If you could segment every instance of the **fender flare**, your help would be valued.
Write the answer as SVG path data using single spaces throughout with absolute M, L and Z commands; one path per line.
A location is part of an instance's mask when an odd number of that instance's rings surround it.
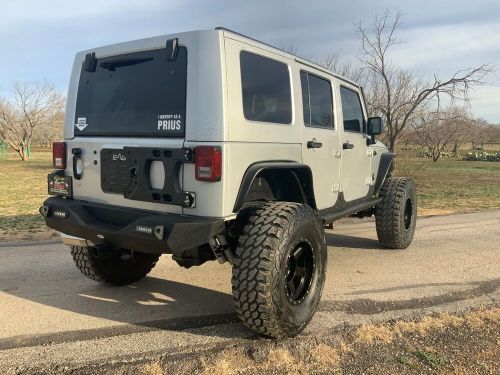
M 297 181 L 301 191 L 303 201 L 310 205 L 312 208 L 316 209 L 316 204 L 314 195 L 312 171 L 308 165 L 290 161 L 264 161 L 252 164 L 248 167 L 243 176 L 237 196 L 233 209 L 233 212 L 237 213 L 241 208 L 250 189 L 254 181 L 258 175 L 266 171 L 276 170 L 277 171 L 282 170 L 290 171 Z
M 382 154 L 380 160 L 376 179 L 374 187 L 374 195 L 378 195 L 379 192 L 383 184 L 389 173 L 392 164 L 396 155 L 395 153 L 387 152 Z

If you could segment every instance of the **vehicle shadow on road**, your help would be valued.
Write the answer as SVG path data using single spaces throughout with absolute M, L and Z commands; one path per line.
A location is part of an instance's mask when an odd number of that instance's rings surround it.
M 377 240 L 366 238 L 333 233 L 326 233 L 326 241 L 328 246 L 341 247 L 345 248 L 366 249 L 373 249 L 386 250 L 380 244 Z
M 129 323 L 130 325 L 91 330 L 98 336 L 114 335 L 115 330 L 119 334 L 131 332 L 141 332 L 153 329 L 180 330 L 199 328 L 216 324 L 237 322 L 238 318 L 234 311 L 232 296 L 229 294 L 185 283 L 152 277 L 147 277 L 131 285 L 120 287 L 116 287 L 98 284 L 91 281 L 59 283 L 57 293 L 45 291 L 33 284 L 3 289 L 2 291 L 27 300 L 66 311 L 96 318 L 114 321 L 118 323 Z M 215 332 L 215 335 L 225 337 L 223 332 Z M 54 322 L 50 324 L 57 328 L 60 323 Z M 210 335 L 214 335 L 213 330 Z

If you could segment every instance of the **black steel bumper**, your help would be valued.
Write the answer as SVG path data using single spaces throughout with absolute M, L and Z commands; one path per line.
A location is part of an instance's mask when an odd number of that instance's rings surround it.
M 105 245 L 124 248 L 149 253 L 169 253 L 179 256 L 185 251 L 208 243 L 223 227 L 224 221 L 219 219 L 172 214 L 167 214 L 119 207 L 79 200 L 67 199 L 59 197 L 51 197 L 46 200 L 40 209 L 40 213 L 44 216 L 47 226 L 63 233 L 88 240 L 97 245 Z

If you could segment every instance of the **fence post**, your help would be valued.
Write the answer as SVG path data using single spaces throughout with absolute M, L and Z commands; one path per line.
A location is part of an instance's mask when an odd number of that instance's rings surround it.
M 30 158 L 30 152 L 31 154 L 30 145 L 28 142 L 27 149 L 27 157 Z

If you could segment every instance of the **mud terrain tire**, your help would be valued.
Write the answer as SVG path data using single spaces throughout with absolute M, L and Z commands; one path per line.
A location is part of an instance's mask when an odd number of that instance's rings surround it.
M 385 248 L 394 249 L 404 249 L 408 247 L 412 241 L 415 230 L 417 211 L 416 188 L 415 183 L 410 178 L 404 177 L 389 177 L 385 181 L 380 190 L 380 196 L 383 200 L 377 204 L 375 212 L 377 236 L 379 241 Z
M 285 202 L 272 202 L 254 208 L 238 240 L 232 272 L 232 289 L 234 302 L 238 315 L 245 325 L 257 333 L 274 338 L 291 337 L 302 331 L 314 315 L 320 299 L 325 280 L 327 257 L 325 237 L 322 223 L 316 211 L 307 205 Z
M 146 276 L 156 264 L 160 255 L 122 250 L 114 250 L 102 248 L 98 248 L 78 246 L 71 246 L 71 254 L 78 269 L 86 276 L 91 279 L 100 283 L 104 283 L 116 286 L 126 285 L 137 281 Z

